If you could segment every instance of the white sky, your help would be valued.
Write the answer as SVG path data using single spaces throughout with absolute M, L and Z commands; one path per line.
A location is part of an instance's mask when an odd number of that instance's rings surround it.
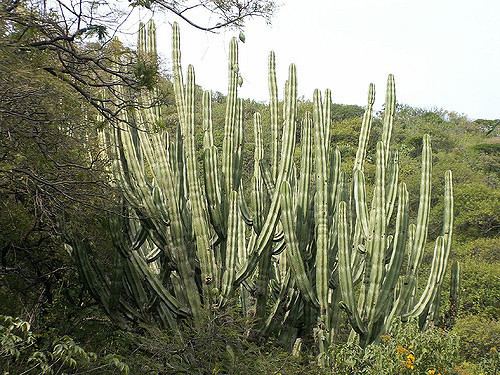
M 366 105 L 368 83 L 374 82 L 377 90 L 377 105 L 383 104 L 386 78 L 389 73 L 395 74 L 398 102 L 420 107 L 432 108 L 436 107 L 465 114 L 472 118 L 500 118 L 500 0 L 283 0 L 270 26 L 258 19 L 248 20 L 245 31 L 246 43 L 240 45 L 240 71 L 244 79 L 239 95 L 267 101 L 267 57 L 270 50 L 276 51 L 278 78 L 281 93 L 286 77 L 288 64 L 293 62 L 297 65 L 299 94 L 311 99 L 314 88 L 332 88 L 335 103 Z M 184 68 L 189 63 L 194 65 L 198 84 L 207 89 L 227 93 L 227 54 L 229 38 L 238 34 L 232 29 L 215 34 L 198 31 L 179 20 L 181 28 L 181 43 Z M 170 63 L 171 30 L 169 23 L 173 21 L 170 15 L 157 15 L 155 19 L 158 30 L 158 47 L 160 52 Z M 148 14 L 142 13 L 143 20 L 149 19 Z

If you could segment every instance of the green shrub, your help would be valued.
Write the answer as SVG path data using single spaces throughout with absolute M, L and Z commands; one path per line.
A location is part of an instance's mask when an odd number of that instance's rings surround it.
M 455 227 L 460 236 L 468 236 L 473 238 L 484 237 L 497 237 L 500 233 L 500 190 L 487 186 L 483 183 L 470 183 L 457 186 L 454 190 L 455 212 Z
M 30 324 L 23 319 L 0 315 L 0 368 L 4 371 L 3 374 L 48 374 L 63 374 L 79 372 L 90 372 L 99 370 L 99 374 L 129 374 L 129 366 L 122 361 L 120 357 L 114 354 L 109 354 L 103 357 L 98 357 L 95 353 L 86 351 L 69 336 L 64 336 L 52 341 L 45 342 L 32 332 Z
M 486 355 L 486 356 L 482 358 L 480 364 L 485 375 L 498 375 L 500 372 L 500 353 L 497 346 L 493 346 Z
M 471 375 L 482 374 L 484 375 L 484 373 L 481 366 L 475 363 L 464 361 L 464 362 L 457 366 L 454 369 L 457 375 Z
M 480 238 L 463 244 L 457 247 L 455 251 L 458 257 L 463 259 L 464 258 L 478 260 L 486 262 L 500 262 L 500 237 L 496 237 L 492 238 Z
M 230 311 L 220 311 L 215 315 L 207 318 L 197 327 L 180 327 L 181 334 L 164 331 L 151 327 L 146 327 L 142 333 L 120 333 L 128 336 L 128 352 L 130 353 L 131 373 L 136 374 L 274 374 L 322 374 L 321 370 L 316 366 L 314 356 L 306 352 L 298 358 L 274 342 L 255 342 L 248 338 L 253 336 L 248 332 L 249 322 Z
M 458 319 L 453 331 L 460 339 L 460 352 L 464 359 L 478 363 L 495 354 L 500 346 L 500 322 L 480 316 L 466 316 Z
M 389 374 L 393 375 L 414 374 L 426 374 L 433 375 L 453 373 L 453 369 L 459 362 L 458 350 L 459 342 L 457 336 L 439 329 L 431 329 L 424 332 L 419 331 L 416 324 L 412 322 L 408 324 L 395 324 L 389 335 L 382 336 L 380 343 L 371 345 L 363 352 L 359 346 L 350 344 L 337 346 L 333 351 L 334 362 L 333 373 L 337 375 L 348 375 L 359 374 L 368 375 Z
M 490 263 L 468 258 L 460 259 L 461 265 L 460 306 L 459 313 L 469 315 L 482 315 L 496 320 L 500 315 L 500 270 L 499 263 Z

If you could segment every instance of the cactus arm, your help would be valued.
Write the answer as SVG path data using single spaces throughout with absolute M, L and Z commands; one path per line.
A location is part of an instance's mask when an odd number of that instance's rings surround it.
M 219 238 L 224 238 L 225 235 L 223 227 L 224 221 L 222 217 L 222 201 L 220 187 L 220 181 L 218 171 L 217 154 L 217 149 L 214 145 L 213 138 L 211 100 L 211 94 L 208 90 L 203 93 L 203 118 L 204 140 L 204 180 L 205 192 L 207 201 L 208 211 L 212 225 Z
M 329 236 L 328 243 L 329 253 L 328 257 L 330 266 L 337 256 L 337 252 L 338 224 L 336 218 L 338 204 L 336 201 L 337 192 L 339 189 L 339 182 L 341 162 L 341 157 L 340 152 L 336 146 L 335 149 L 331 148 L 329 152 L 330 156 L 329 165 L 328 196 L 328 216 Z
M 143 258 L 136 252 L 132 252 L 131 258 L 130 259 L 135 268 L 141 273 L 143 278 L 155 292 L 155 294 L 167 307 L 171 312 L 178 316 L 186 316 L 188 315 L 180 306 L 178 302 L 162 284 L 157 275 L 152 274 Z
M 444 204 L 443 223 L 442 236 L 443 234 L 446 250 L 446 257 L 445 264 L 447 263 L 451 248 L 453 229 L 454 212 L 453 189 L 452 173 L 449 169 L 445 174 L 445 185 Z
M 256 221 L 254 229 L 255 233 L 260 234 L 263 224 L 263 220 L 266 216 L 269 208 L 268 193 L 263 187 L 264 183 L 260 166 L 263 159 L 264 154 L 262 138 L 262 130 L 261 117 L 259 113 L 254 113 L 254 136 L 255 140 L 254 161 L 254 171 L 252 179 L 254 183 L 254 192 L 255 213 L 254 217 Z M 265 322 L 270 289 L 269 286 L 272 275 L 272 243 L 269 242 L 258 262 L 258 272 L 256 283 L 256 317 L 260 324 Z
M 433 259 L 428 280 L 419 300 L 417 302 L 409 312 L 403 315 L 403 318 L 418 316 L 428 309 L 438 285 L 438 283 L 441 273 L 444 273 L 445 263 L 445 249 L 443 236 L 439 236 L 435 242 Z
M 291 64 L 289 71 L 289 80 L 288 89 L 286 97 L 285 109 L 286 117 L 283 132 L 283 136 L 281 157 L 276 187 L 273 194 L 270 209 L 263 226 L 263 228 L 256 241 L 255 248 L 249 255 L 248 259 L 238 273 L 235 283 L 239 284 L 249 276 L 254 270 L 258 260 L 269 242 L 273 237 L 278 220 L 279 214 L 279 205 L 280 197 L 279 188 L 284 180 L 288 178 L 292 162 L 295 145 L 296 111 L 297 94 L 296 73 L 295 65 Z
M 275 185 L 272 179 L 271 171 L 270 170 L 266 164 L 262 161 L 260 163 L 260 168 L 261 172 L 262 180 L 265 186 L 268 196 L 272 197 L 275 189 Z
M 143 55 L 146 51 L 146 28 L 144 23 L 143 22 L 139 22 L 138 29 L 137 50 L 138 55 Z
M 416 273 L 422 259 L 424 247 L 426 242 L 429 219 L 430 205 L 431 188 L 432 158 L 429 134 L 425 134 L 423 139 L 422 162 L 422 167 L 420 189 L 420 195 L 415 237 L 412 252 L 412 256 L 410 260 L 410 264 L 413 273 Z
M 369 224 L 368 211 L 366 203 L 366 194 L 364 176 L 363 172 L 359 169 L 354 171 L 354 192 L 356 215 L 357 219 L 361 226 L 364 237 L 368 239 L 369 233 Z
M 323 141 L 325 145 L 325 155 L 329 155 L 330 138 L 331 118 L 331 104 L 332 106 L 331 90 L 326 88 L 324 98 L 323 113 L 322 117 L 324 122 L 324 132 Z M 328 162 L 327 165 L 328 168 Z
M 303 296 L 307 301 L 317 307 L 319 307 L 317 299 L 315 295 L 304 266 L 304 264 L 299 246 L 299 242 L 295 233 L 296 224 L 293 218 L 293 206 L 291 196 L 291 188 L 289 183 L 286 180 L 281 187 L 281 199 L 282 221 L 288 250 L 290 256 L 288 257 L 297 285 Z
M 259 113 L 254 113 L 254 136 L 255 140 L 254 161 L 254 168 L 252 181 L 254 185 L 253 195 L 254 207 L 254 229 L 257 234 L 261 231 L 263 223 L 263 219 L 266 213 L 264 209 L 264 199 L 268 197 L 268 193 L 265 189 L 261 168 L 261 161 L 263 160 L 264 154 L 262 138 L 262 130 L 261 117 Z
M 147 24 L 147 52 L 150 54 L 156 59 L 157 55 L 157 51 L 156 40 L 157 42 L 156 33 L 156 27 L 154 21 L 151 19 Z
M 319 359 L 322 366 L 328 365 L 327 349 L 331 343 L 331 326 L 329 297 L 330 293 L 328 283 L 330 277 L 328 255 L 329 255 L 328 202 L 328 146 L 328 142 L 325 138 L 329 130 L 330 124 L 326 123 L 330 116 L 330 108 L 331 102 L 330 90 L 326 93 L 325 102 L 322 101 L 320 90 L 315 90 L 313 98 L 314 150 L 316 172 L 316 191 L 314 197 L 314 209 L 316 252 L 315 262 L 316 272 L 316 293 L 319 304 L 318 335 L 318 341 L 320 354 Z
M 238 220 L 239 224 L 238 229 L 238 256 L 237 261 L 238 267 L 243 260 L 247 258 L 247 248 L 245 234 L 245 224 L 243 220 L 239 216 Z M 239 294 L 242 311 L 243 316 L 248 316 L 251 307 L 250 302 L 250 294 L 244 285 L 240 285 L 240 292 Z
M 411 297 L 414 288 L 416 283 L 416 278 L 410 275 L 406 275 L 400 278 L 399 288 L 399 292 L 395 298 L 392 308 L 389 313 L 385 319 L 384 326 L 380 332 L 387 332 L 390 328 L 391 324 L 395 317 L 404 315 L 402 313 L 407 306 L 407 302 Z
M 256 287 L 256 319 L 260 322 L 264 322 L 265 320 L 267 310 L 268 300 L 270 296 L 270 285 L 272 269 L 272 244 L 270 241 L 267 246 L 262 253 L 258 261 L 257 272 L 257 279 L 255 283 Z
M 117 139 L 121 146 L 119 150 L 119 156 L 117 159 L 117 168 L 120 177 L 120 181 L 124 187 L 127 199 L 130 198 L 137 206 L 147 210 L 148 214 L 152 215 L 156 215 L 156 210 L 148 198 L 149 192 L 149 188 L 145 173 L 143 164 L 139 160 L 139 155 L 133 142 L 132 136 L 130 131 L 124 131 L 117 129 L 115 134 Z
M 260 234 L 263 225 L 263 221 L 267 214 L 269 208 L 268 193 L 263 187 L 264 183 L 260 166 L 263 159 L 264 154 L 262 138 L 262 130 L 261 117 L 259 113 L 254 113 L 254 136 L 255 140 L 254 161 L 254 169 L 252 178 L 254 185 L 253 194 L 253 198 L 255 205 L 255 221 L 254 230 L 256 234 Z M 258 273 L 256 283 L 256 293 L 257 297 L 256 304 L 256 317 L 261 323 L 265 321 L 269 295 L 269 283 L 271 279 L 272 261 L 272 244 L 269 243 L 263 253 L 259 261 L 258 268 Z
M 173 25 L 172 44 L 172 52 L 173 72 L 174 90 L 176 94 L 176 101 L 178 114 L 179 118 L 185 118 L 185 111 L 184 113 L 185 105 L 183 75 L 181 65 L 181 59 L 180 36 L 179 27 L 176 21 Z
M 339 273 L 340 287 L 342 298 L 341 307 L 345 309 L 348 315 L 348 317 L 354 330 L 360 334 L 364 334 L 366 330 L 365 324 L 362 322 L 355 299 L 350 256 L 349 238 L 347 228 L 346 203 L 343 201 L 339 203 L 338 212 L 338 231 L 339 263 Z
M 278 90 L 277 88 L 275 54 L 272 50 L 269 55 L 268 66 L 268 81 L 270 101 L 271 132 L 271 152 L 272 168 L 271 172 L 273 181 L 276 181 L 278 173 L 279 154 L 278 143 L 279 128 L 278 121 Z
M 447 171 L 445 175 L 444 217 L 442 235 L 437 238 L 434 251 L 434 255 L 430 273 L 426 286 L 419 300 L 409 312 L 403 317 L 410 316 L 418 316 L 427 310 L 436 297 L 436 294 L 443 280 L 451 248 L 451 241 L 453 222 L 453 195 L 452 176 L 451 171 Z
M 296 209 L 297 221 L 297 237 L 301 244 L 307 243 L 311 237 L 310 224 L 310 203 L 311 185 L 312 163 L 312 120 L 309 112 L 307 112 L 302 122 L 301 137 L 301 153 L 300 172 L 297 189 Z
M 244 138 L 243 125 L 243 99 L 238 99 L 237 104 L 237 125 L 235 130 L 234 139 L 234 149 L 233 158 L 234 156 L 233 165 L 232 176 L 233 180 L 232 184 L 234 190 L 239 191 L 242 187 L 240 183 L 241 179 L 242 161 L 242 154 Z
M 240 245 L 238 237 L 240 233 L 239 213 L 238 202 L 238 193 L 232 190 L 230 199 L 231 205 L 230 204 L 228 235 L 226 249 L 226 259 L 222 282 L 222 300 L 221 305 L 224 305 L 227 301 L 233 289 L 233 281 L 235 276 L 237 260 L 238 249 Z
M 213 132 L 212 113 L 211 92 L 207 90 L 203 92 L 202 102 L 203 120 L 203 127 L 204 133 L 203 146 L 204 150 L 208 149 L 214 146 Z
M 363 166 L 366 154 L 371 127 L 372 122 L 372 118 L 373 106 L 375 98 L 375 86 L 372 84 L 369 85 L 368 102 L 367 107 L 364 113 L 362 121 L 362 125 L 359 137 L 358 147 L 354 164 L 353 169 L 354 170 L 358 169 L 363 170 Z
M 260 233 L 262 228 L 263 222 L 262 223 L 264 209 L 263 205 L 264 203 L 263 201 L 264 197 L 267 197 L 267 190 L 264 189 L 265 185 L 262 178 L 253 176 L 251 181 L 253 188 L 251 192 L 251 199 L 254 209 L 254 214 L 252 219 L 253 229 L 254 233 Z
M 237 86 L 239 70 L 238 61 L 238 45 L 236 39 L 232 37 L 230 44 L 228 67 L 228 93 L 226 106 L 226 110 L 222 157 L 223 161 L 222 166 L 222 170 L 225 181 L 225 191 L 227 195 L 233 190 L 232 182 L 233 184 L 233 161 L 235 149 L 234 143 L 235 139 L 234 133 L 237 126 L 238 107 L 237 92 Z
M 385 146 L 385 153 L 386 159 L 385 164 L 387 167 L 389 160 L 390 155 L 389 151 L 391 142 L 393 125 L 396 107 L 396 95 L 394 75 L 393 74 L 389 74 L 387 81 L 386 93 L 383 123 L 382 141 Z
M 409 218 L 409 203 L 408 192 L 404 183 L 402 183 L 399 188 L 398 210 L 396 220 L 396 231 L 392 245 L 393 249 L 387 270 L 381 289 L 381 293 L 377 302 L 375 320 L 380 319 L 383 315 L 387 308 L 391 306 L 390 300 L 399 278 L 400 272 L 404 257 L 404 253 L 408 230 Z
M 367 253 L 369 261 L 368 267 L 370 267 L 368 289 L 367 287 L 366 301 L 364 305 L 364 316 L 368 317 L 369 325 L 369 330 L 375 322 L 376 305 L 379 295 L 385 269 L 386 230 L 385 199 L 385 145 L 381 142 L 377 142 L 377 149 L 376 177 L 372 211 L 374 216 L 374 221 L 370 228 L 370 236 L 367 242 Z
M 336 147 L 330 150 L 330 171 L 331 173 L 329 177 L 329 189 L 330 191 L 329 196 L 329 209 L 332 213 L 336 212 L 339 201 L 337 201 L 337 197 L 339 189 L 340 183 L 341 154 L 339 149 Z
M 186 107 L 185 112 L 186 114 L 184 127 L 185 131 L 184 138 L 186 143 L 185 150 L 189 198 L 191 202 L 193 228 L 196 238 L 196 250 L 200 263 L 202 281 L 205 285 L 210 283 L 216 279 L 215 262 L 210 242 L 209 226 L 206 214 L 207 214 L 206 202 L 203 198 L 199 181 L 194 140 L 194 135 L 195 87 L 195 77 L 194 68 L 190 65 L 188 68 L 188 78 L 186 88 Z
M 220 182 L 217 170 L 217 148 L 214 146 L 204 151 L 204 166 L 205 190 L 207 201 L 208 210 L 212 224 L 219 237 L 224 239 L 225 235 L 223 228 L 223 223 L 221 201 Z
M 452 265 L 451 271 L 450 292 L 450 298 L 449 296 L 450 305 L 448 315 L 447 324 L 448 328 L 452 327 L 458 314 L 459 309 L 460 289 L 460 263 L 455 260 Z
M 325 134 L 325 125 L 323 115 L 323 104 L 319 90 L 315 90 L 314 95 L 314 107 L 313 116 L 315 144 L 316 188 L 314 210 L 315 221 L 316 249 L 316 258 L 315 262 L 316 270 L 316 292 L 320 306 L 320 315 L 325 317 L 326 322 L 328 303 L 328 244 L 327 211 L 327 171 L 326 154 L 324 138 Z
M 386 193 L 387 191 L 386 202 L 386 222 L 389 223 L 391 219 L 395 204 L 398 189 L 399 173 L 399 156 L 397 151 L 392 152 L 392 162 L 389 166 L 389 179 L 387 182 L 387 186 Z
M 245 223 L 249 226 L 253 226 L 254 223 L 252 215 L 244 197 L 244 193 L 242 184 L 240 184 L 239 187 L 238 201 L 240 212 L 241 215 Z
M 458 302 L 460 291 L 460 264 L 459 262 L 455 260 L 452 265 L 451 277 L 450 288 L 450 299 L 455 306 Z
M 184 233 L 180 210 L 176 198 L 173 178 L 169 163 L 165 161 L 161 164 L 161 170 L 157 173 L 163 173 L 164 177 L 161 180 L 164 185 L 165 193 L 162 197 L 162 202 L 166 205 L 166 209 L 169 213 L 169 219 L 170 223 L 169 230 L 171 234 L 173 246 L 172 250 L 174 258 L 178 265 L 180 275 L 184 284 L 190 306 L 194 317 L 197 318 L 201 308 L 201 302 L 198 294 L 196 288 L 195 280 L 193 278 L 194 272 L 190 264 L 185 250 L 186 246 L 183 239 Z M 161 162 L 161 153 L 162 147 L 156 147 L 155 150 L 160 151 L 153 156 L 150 151 L 153 148 L 149 141 L 148 135 L 141 131 L 140 136 L 141 144 L 145 150 L 144 154 L 151 158 Z M 150 286 L 155 289 L 157 293 L 164 293 L 159 284 L 155 282 Z M 161 299 L 168 308 L 170 305 L 167 300 L 167 296 Z
M 148 299 L 146 291 L 141 281 L 142 281 L 136 269 L 131 265 L 129 261 L 123 261 L 123 267 L 124 275 L 130 288 L 130 294 L 132 295 L 133 299 L 138 307 L 141 314 L 144 314 L 147 304 Z

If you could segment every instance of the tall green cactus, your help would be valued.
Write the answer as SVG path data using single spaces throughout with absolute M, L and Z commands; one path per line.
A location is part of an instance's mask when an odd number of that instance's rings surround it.
M 231 39 L 228 63 L 228 92 L 221 154 L 214 142 L 210 91 L 203 92 L 201 130 L 195 117 L 196 89 L 194 67 L 188 66 L 186 83 L 183 79 L 179 27 L 173 24 L 173 81 L 178 119 L 177 135 L 171 138 L 162 126 L 162 114 L 154 91 L 140 91 L 139 96 L 142 106 L 122 113 L 121 125 L 100 138 L 111 144 L 112 171 L 126 199 L 131 219 L 124 220 L 125 234 L 116 229 L 113 241 L 119 254 L 116 258 L 117 269 L 109 280 L 102 275 L 103 271 L 87 257 L 82 245 L 74 244 L 81 270 L 91 290 L 110 315 L 119 310 L 121 321 L 137 319 L 175 328 L 179 319 L 189 318 L 196 324 L 201 322 L 204 309 L 209 311 L 214 305 L 225 306 L 238 295 L 243 315 L 256 310 L 257 333 L 263 336 L 273 335 L 297 349 L 304 336 L 316 336 L 321 365 L 328 366 L 328 354 L 336 338 L 340 307 L 344 308 L 361 345 L 365 346 L 377 340 L 397 317 L 405 319 L 425 316 L 435 304 L 450 252 L 453 218 L 453 206 L 451 172 L 445 175 L 445 207 L 443 233 L 437 238 L 429 277 L 420 295 L 416 296 L 416 280 L 427 239 L 430 206 L 432 158 L 429 136 L 424 136 L 419 208 L 415 224 L 410 224 L 408 191 L 405 184 L 399 181 L 399 157 L 391 142 L 396 105 L 394 76 L 388 78 L 382 134 L 376 148 L 376 172 L 371 204 L 367 200 L 367 187 L 364 171 L 373 119 L 375 88 L 370 86 L 351 178 L 341 167 L 341 153 L 331 142 L 331 91 L 314 91 L 312 114 L 307 112 L 299 125 L 297 115 L 297 77 L 295 65 L 290 65 L 283 103 L 283 111 L 279 111 L 275 55 L 269 54 L 270 123 L 265 125 L 260 114 L 254 114 L 253 127 L 255 144 L 253 169 L 249 191 L 242 169 L 244 131 L 243 102 L 238 96 L 239 67 L 237 40 Z M 155 28 L 151 22 L 140 30 L 138 52 L 144 55 L 156 56 Z M 262 134 L 264 125 L 270 127 L 270 155 L 266 158 Z M 297 125 L 301 134 L 301 156 L 298 168 L 295 163 Z M 195 147 L 195 135 L 203 131 L 202 155 Z M 124 98 L 131 93 L 122 88 Z M 151 301 L 161 301 L 151 309 Z M 197 162 L 203 155 L 203 165 Z
M 409 298 L 415 287 L 417 271 L 421 262 L 426 241 L 430 206 L 430 201 L 432 158 L 429 135 L 424 136 L 422 156 L 422 170 L 419 208 L 414 233 L 409 236 L 408 195 L 404 182 L 397 189 L 398 173 L 398 162 L 397 153 L 393 153 L 392 166 L 388 156 L 391 152 L 390 143 L 395 103 L 394 77 L 389 75 L 382 138 L 377 145 L 375 183 L 371 209 L 369 213 L 367 208 L 364 178 L 362 168 L 365 149 L 369 120 L 364 121 L 360 137 L 360 143 L 354 169 L 354 195 L 357 225 L 362 228 L 359 238 L 354 234 L 355 248 L 351 245 L 346 212 L 348 202 L 343 202 L 339 211 L 340 282 L 343 301 L 342 306 L 348 313 L 352 326 L 359 336 L 361 345 L 365 346 L 376 340 L 390 325 L 392 320 L 397 316 L 405 318 L 420 316 L 427 312 L 431 303 L 435 300 L 445 271 L 450 249 L 453 218 L 453 206 L 451 172 L 445 174 L 445 204 L 443 234 L 436 239 L 434 255 L 429 278 L 420 298 L 415 303 Z M 363 282 L 358 300 L 356 302 L 354 285 L 357 271 L 352 267 L 354 255 L 360 245 L 365 252 L 363 266 Z M 397 191 L 398 207 L 394 235 L 390 235 L 389 226 Z M 406 274 L 401 271 L 405 249 L 409 249 L 408 267 Z M 398 281 L 401 284 L 396 298 L 394 294 Z M 372 102 L 373 89 L 370 85 L 369 103 Z
M 445 323 L 448 328 L 451 328 L 455 323 L 458 313 L 459 309 L 460 295 L 460 263 L 455 260 L 452 265 L 451 274 L 450 288 L 449 303 L 450 304 L 448 313 L 447 318 Z

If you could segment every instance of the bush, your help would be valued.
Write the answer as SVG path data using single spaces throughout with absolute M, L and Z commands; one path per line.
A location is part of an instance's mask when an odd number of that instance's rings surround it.
M 466 362 L 461 363 L 460 365 L 456 366 L 454 370 L 456 371 L 457 375 L 469 375 L 484 374 L 484 373 L 481 366 L 477 364 L 465 361 Z
M 457 336 L 439 329 L 431 329 L 424 332 L 419 331 L 416 322 L 406 324 L 399 323 L 394 325 L 389 335 L 382 336 L 380 344 L 369 345 L 364 352 L 359 346 L 350 344 L 337 346 L 333 351 L 334 363 L 333 373 L 340 375 L 367 374 L 365 375 L 392 374 L 396 375 L 411 374 L 426 374 L 433 375 L 453 373 L 453 368 L 459 363 L 458 348 L 459 343 Z
M 321 370 L 315 364 L 313 356 L 306 352 L 300 357 L 294 356 L 286 350 L 271 342 L 254 342 L 248 338 L 249 322 L 230 311 L 219 311 L 216 315 L 208 317 L 197 327 L 180 327 L 181 334 L 164 331 L 151 327 L 146 327 L 142 333 L 125 333 L 128 337 L 131 368 L 131 373 L 136 374 L 270 374 L 322 374 Z
M 95 353 L 86 351 L 69 336 L 64 336 L 52 341 L 37 340 L 37 336 L 32 331 L 29 323 L 19 318 L 0 315 L 0 367 L 4 370 L 3 374 L 51 374 L 70 373 L 67 371 L 85 370 L 89 372 L 99 370 L 99 374 L 129 374 L 129 366 L 123 362 L 120 357 L 114 354 L 110 354 L 99 358 Z
M 481 238 L 468 242 L 457 247 L 456 252 L 460 258 L 464 258 L 478 260 L 486 262 L 500 262 L 500 237 L 495 237 L 493 238 Z
M 464 359 L 478 363 L 486 359 L 497 352 L 497 350 L 500 346 L 500 322 L 480 316 L 466 316 L 458 319 L 453 331 L 460 339 L 460 352 Z
M 498 237 L 500 234 L 500 190 L 489 187 L 484 184 L 476 183 L 470 183 L 456 187 L 454 192 L 455 210 L 455 227 L 460 236 L 468 236 L 472 238 L 483 237 Z
M 460 305 L 459 314 L 474 315 L 480 315 L 494 319 L 497 319 L 500 314 L 500 272 L 499 263 L 490 263 L 479 261 L 475 259 L 460 259 L 461 265 Z

